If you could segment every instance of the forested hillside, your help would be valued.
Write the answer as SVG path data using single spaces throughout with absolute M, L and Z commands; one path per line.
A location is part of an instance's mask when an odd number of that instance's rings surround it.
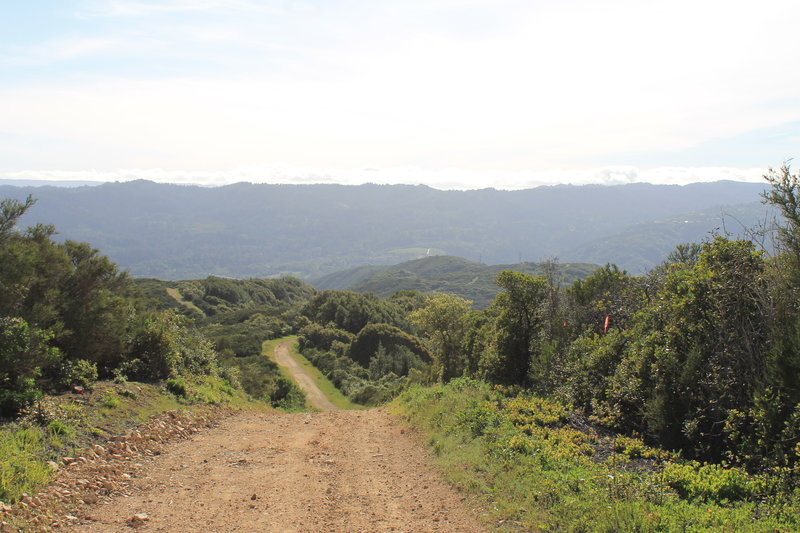
M 484 308 L 488 306 L 500 290 L 495 281 L 498 274 L 505 269 L 536 275 L 546 275 L 553 276 L 556 283 L 565 286 L 592 273 L 598 265 L 580 263 L 564 264 L 555 262 L 547 263 L 524 263 L 508 265 L 486 265 L 460 258 L 448 256 L 435 256 L 413 260 L 390 266 L 376 266 L 360 267 L 328 275 L 312 281 L 315 287 L 322 289 L 348 289 L 360 292 L 371 292 L 386 298 L 399 291 L 437 292 L 454 294 L 472 301 L 477 308 Z
M 167 279 L 196 279 L 214 275 L 244 278 L 289 274 L 308 279 L 365 264 L 392 264 L 429 255 L 448 254 L 488 264 L 507 264 L 558 257 L 562 262 L 614 263 L 637 274 L 658 263 L 680 242 L 701 240 L 711 230 L 724 226 L 738 236 L 742 226 L 732 219 L 723 224 L 722 214 L 735 210 L 738 221 L 749 227 L 766 217 L 766 207 L 754 203 L 763 185 L 732 182 L 671 186 L 636 184 L 620 186 L 556 186 L 517 191 L 480 190 L 466 191 L 442 191 L 423 186 L 258 185 L 243 183 L 215 188 L 158 184 L 138 181 L 69 188 L 1 186 L 0 196 L 22 200 L 32 192 L 39 200 L 36 208 L 22 218 L 23 225 L 39 222 L 56 225 L 60 234 L 55 238 L 89 241 L 134 276 Z
M 91 388 L 97 380 L 171 381 L 175 390 L 186 394 L 187 380 L 211 380 L 226 387 L 239 388 L 240 380 L 251 396 L 276 404 L 294 402 L 302 406 L 302 396 L 292 384 L 280 377 L 274 364 L 260 356 L 262 341 L 289 333 L 298 310 L 315 289 L 295 278 L 243 281 L 214 278 L 176 283 L 132 279 L 91 245 L 68 240 L 63 243 L 54 241 L 55 227 L 38 224 L 20 232 L 16 222 L 37 203 L 30 197 L 21 202 L 5 198 L 0 205 L 0 419 L 9 418 L 30 407 L 45 393 L 59 393 L 72 387 Z

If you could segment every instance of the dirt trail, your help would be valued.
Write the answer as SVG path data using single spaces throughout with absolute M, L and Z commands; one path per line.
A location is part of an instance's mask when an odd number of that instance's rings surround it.
M 289 348 L 295 340 L 286 340 L 277 345 L 275 349 L 275 359 L 278 364 L 286 368 L 290 373 L 293 379 L 303 391 L 306 395 L 307 399 L 311 406 L 322 411 L 336 410 L 337 409 L 317 386 L 313 379 L 289 353 Z
M 461 497 L 429 467 L 429 458 L 413 438 L 382 409 L 364 411 L 331 411 L 316 413 L 281 413 L 243 412 L 224 420 L 219 427 L 196 434 L 193 438 L 170 446 L 164 454 L 155 458 L 144 469 L 129 495 L 106 505 L 84 506 L 76 513 L 81 521 L 69 530 L 79 532 L 149 531 L 202 532 L 226 531 L 266 532 L 475 532 L 483 530 Z M 144 520 L 129 522 L 134 515 L 145 513 Z

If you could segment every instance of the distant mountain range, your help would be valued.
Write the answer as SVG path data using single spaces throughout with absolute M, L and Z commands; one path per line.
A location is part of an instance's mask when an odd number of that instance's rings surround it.
M 456 294 L 474 302 L 475 307 L 484 308 L 490 304 L 499 291 L 495 281 L 498 273 L 504 270 L 512 270 L 541 276 L 545 271 L 545 265 L 540 263 L 527 263 L 503 265 L 486 265 L 453 256 L 434 256 L 409 261 L 390 266 L 372 266 L 358 267 L 328 275 L 310 282 L 318 289 L 346 289 L 361 292 L 372 292 L 384 298 L 402 290 L 415 290 L 423 292 L 439 292 Z M 577 279 L 586 277 L 597 269 L 598 265 L 583 263 L 566 263 L 557 265 L 556 282 L 567 286 Z
M 658 263 L 679 243 L 700 240 L 716 229 L 742 234 L 741 226 L 752 226 L 772 215 L 759 201 L 762 184 L 722 182 L 675 186 L 636 184 L 617 186 L 556 186 L 517 191 L 482 190 L 466 191 L 442 191 L 423 186 L 391 185 L 275 185 L 242 183 L 214 188 L 163 184 L 141 181 L 72 187 L 0 186 L 0 197 L 23 198 L 30 193 L 39 200 L 22 224 L 53 223 L 63 238 L 90 242 L 135 276 L 168 279 L 193 279 L 214 275 L 241 278 L 292 274 L 308 280 L 357 266 L 393 264 L 425 256 L 448 254 L 487 264 L 536 262 L 555 256 L 563 262 L 612 263 L 638 274 Z

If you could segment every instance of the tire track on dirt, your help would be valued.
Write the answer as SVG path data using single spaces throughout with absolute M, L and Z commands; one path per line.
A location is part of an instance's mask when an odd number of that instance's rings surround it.
M 219 427 L 198 433 L 191 439 L 173 445 L 143 469 L 129 494 L 106 505 L 83 506 L 77 512 L 81 522 L 69 530 L 77 532 L 130 532 L 133 526 L 144 531 L 183 531 L 187 532 L 234 531 L 289 533 L 322 532 L 477 532 L 483 530 L 466 501 L 430 467 L 430 458 L 400 424 L 382 409 L 363 411 L 331 411 L 316 413 L 282 413 L 242 412 L 223 421 Z M 129 521 L 136 514 L 147 517 L 142 521 Z

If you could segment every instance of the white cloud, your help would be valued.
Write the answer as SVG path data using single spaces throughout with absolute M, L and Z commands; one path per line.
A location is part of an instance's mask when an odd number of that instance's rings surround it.
M 800 3 L 770 0 L 756 4 L 713 0 L 655 2 L 566 0 L 558 3 L 473 0 L 348 3 L 253 2 L 242 0 L 111 0 L 90 3 L 94 31 L 85 37 L 56 35 L 16 52 L 16 65 L 53 65 L 74 75 L 34 81 L 10 77 L 0 84 L 0 131 L 5 143 L 0 171 L 55 168 L 71 169 L 163 168 L 167 173 L 193 167 L 211 173 L 257 165 L 286 168 L 313 168 L 334 176 L 351 168 L 432 169 L 413 173 L 441 183 L 460 183 L 467 174 L 508 176 L 508 184 L 552 176 L 626 180 L 627 170 L 583 171 L 586 161 L 627 163 L 613 154 L 679 153 L 704 143 L 800 120 L 800 71 L 786 67 L 794 62 L 794 21 L 800 18 Z M 651 179 L 667 179 L 648 170 Z M 669 174 L 682 181 L 683 171 Z M 396 170 L 383 175 L 400 178 Z

